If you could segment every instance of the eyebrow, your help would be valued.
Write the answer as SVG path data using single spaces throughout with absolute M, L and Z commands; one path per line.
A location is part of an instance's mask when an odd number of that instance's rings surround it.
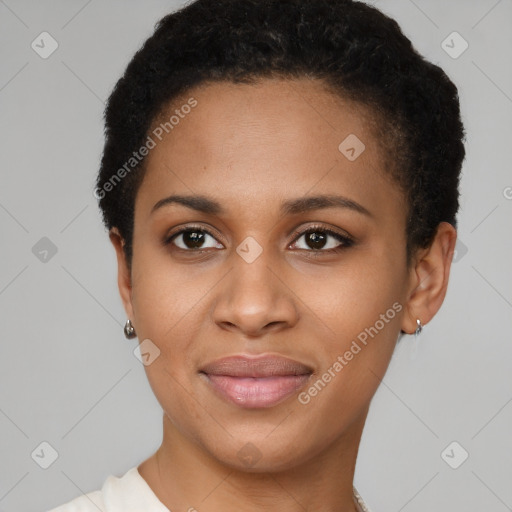
M 281 205 L 281 215 L 294 215 L 313 210 L 328 208 L 342 208 L 351 210 L 360 213 L 369 217 L 374 217 L 372 213 L 360 204 L 346 197 L 335 195 L 319 195 L 315 196 L 310 196 L 289 200 L 285 202 Z M 220 203 L 209 197 L 200 195 L 196 196 L 172 195 L 158 201 L 152 208 L 151 213 L 156 211 L 165 206 L 172 204 L 179 204 L 186 207 L 206 214 L 215 215 L 221 215 L 227 213 Z

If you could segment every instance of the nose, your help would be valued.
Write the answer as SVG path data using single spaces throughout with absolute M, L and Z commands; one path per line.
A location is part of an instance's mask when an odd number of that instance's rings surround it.
M 277 268 L 273 267 L 270 260 L 264 256 L 265 250 L 253 263 L 248 263 L 235 253 L 233 257 L 233 268 L 222 281 L 217 289 L 217 295 L 213 309 L 213 318 L 216 324 L 223 329 L 240 333 L 248 337 L 255 337 L 293 327 L 297 322 L 299 316 L 294 294 L 281 276 Z

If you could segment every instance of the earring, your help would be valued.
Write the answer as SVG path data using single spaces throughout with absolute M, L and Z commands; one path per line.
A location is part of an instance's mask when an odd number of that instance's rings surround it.
M 409 358 L 410 360 L 414 360 L 416 359 L 418 354 L 419 336 L 423 328 L 423 327 L 419 318 L 415 321 L 417 322 L 417 327 L 414 333 L 414 339 L 410 345 L 409 352 Z
M 133 326 L 130 320 L 128 319 L 125 324 L 124 329 L 124 333 L 126 338 L 128 339 L 132 339 L 136 337 L 137 335 Z

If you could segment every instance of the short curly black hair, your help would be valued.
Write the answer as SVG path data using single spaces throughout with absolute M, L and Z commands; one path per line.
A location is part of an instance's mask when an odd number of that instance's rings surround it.
M 403 191 L 407 201 L 406 248 L 408 266 L 415 249 L 428 247 L 434 238 L 439 222 L 445 221 L 457 227 L 460 171 L 465 154 L 464 143 L 465 131 L 461 120 L 457 88 L 441 68 L 427 61 L 416 51 L 395 20 L 369 5 L 351 0 L 195 0 L 157 22 L 154 33 L 134 56 L 109 98 L 105 112 L 105 144 L 95 190 L 107 229 L 117 227 L 125 242 L 124 251 L 131 266 L 135 197 L 144 175 L 144 159 L 133 163 L 133 170 L 125 165 L 146 141 L 152 124 L 170 103 L 191 88 L 209 82 L 253 83 L 263 78 L 317 78 L 338 95 L 370 108 L 378 122 L 382 137 L 389 140 L 390 161 L 386 167 Z

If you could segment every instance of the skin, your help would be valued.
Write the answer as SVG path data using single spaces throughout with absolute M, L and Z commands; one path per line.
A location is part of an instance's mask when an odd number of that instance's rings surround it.
M 266 79 L 255 85 L 224 83 L 202 84 L 168 108 L 170 113 L 192 95 L 199 103 L 148 155 L 146 175 L 136 197 L 132 267 L 127 264 L 119 231 L 114 227 L 109 234 L 117 254 L 119 294 L 140 341 L 149 339 L 161 352 L 145 369 L 151 386 L 163 410 L 163 441 L 160 449 L 137 468 L 163 504 L 174 512 L 195 509 L 201 512 L 225 510 L 254 511 L 355 511 L 352 488 L 357 453 L 369 405 L 389 364 L 400 330 L 414 334 L 418 317 L 425 326 L 440 308 L 446 293 L 457 231 L 449 224 L 441 223 L 431 247 L 418 251 L 410 268 L 406 268 L 405 239 L 406 206 L 403 193 L 383 170 L 388 155 L 381 148 L 370 111 L 327 92 L 319 81 Z M 314 368 L 309 384 L 287 400 L 267 409 L 245 409 L 219 398 L 198 374 L 200 368 L 213 360 L 233 354 L 282 354 Z M 331 367 L 364 329 L 374 325 L 395 302 L 403 307 L 306 405 L 296 398 Z M 337 193 L 369 209 L 370 217 L 347 208 L 324 208 L 291 215 L 281 215 L 279 209 L 283 201 L 308 196 Z M 207 214 L 173 203 L 150 213 L 156 202 L 172 194 L 208 196 L 222 204 L 225 214 Z M 316 224 L 353 236 L 355 243 L 347 248 L 329 234 L 325 248 L 316 250 L 306 235 L 293 235 Z M 213 232 L 204 239 L 202 255 L 180 238 L 165 246 L 163 238 L 193 224 Z M 349 161 L 337 147 L 352 132 L 367 146 L 355 161 Z M 246 237 L 254 237 L 263 252 L 250 264 L 235 251 Z M 248 442 L 253 444 L 261 458 L 250 467 L 236 455 Z M 341 245 L 338 253 L 317 253 Z

